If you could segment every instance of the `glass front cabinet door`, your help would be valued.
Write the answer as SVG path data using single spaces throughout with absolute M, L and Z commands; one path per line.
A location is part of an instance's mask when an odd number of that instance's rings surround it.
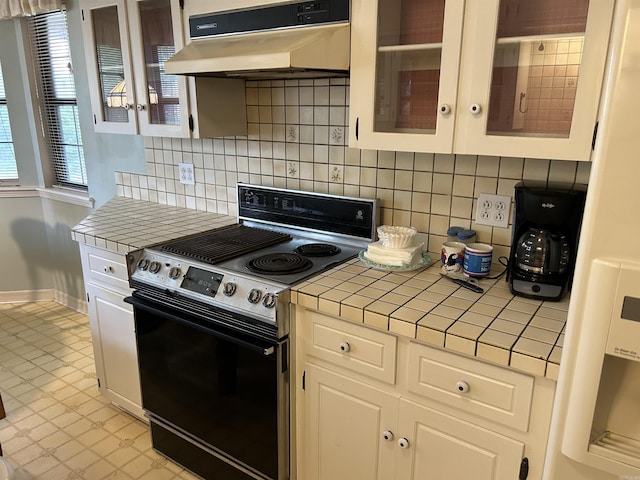
M 352 34 L 351 121 L 351 142 L 361 148 L 442 153 L 459 153 L 576 160 L 589 160 L 597 118 L 613 8 L 612 0 L 573 0 L 561 2 L 550 0 L 379 0 L 372 5 L 365 0 L 354 0 Z
M 165 74 L 164 62 L 182 47 L 181 15 L 178 3 L 166 0 L 88 0 L 82 3 L 83 28 L 88 75 L 91 88 L 91 101 L 96 131 L 112 133 L 140 133 L 144 135 L 182 137 L 189 137 L 186 80 L 183 76 Z
M 164 70 L 164 63 L 182 47 L 182 22 L 179 4 L 170 0 L 137 0 L 130 3 L 128 12 L 130 28 L 132 57 L 134 66 L 134 80 L 137 100 L 136 107 L 139 117 L 141 133 L 150 135 L 154 132 L 179 137 L 188 137 L 188 118 L 186 76 L 166 74 Z
M 86 59 L 92 109 L 95 130 L 100 132 L 121 133 L 137 133 L 137 118 L 134 108 L 133 90 L 126 88 L 133 82 L 132 66 L 128 42 L 128 26 L 126 20 L 126 6 L 124 0 L 104 0 L 87 2 L 82 5 L 82 19 Z

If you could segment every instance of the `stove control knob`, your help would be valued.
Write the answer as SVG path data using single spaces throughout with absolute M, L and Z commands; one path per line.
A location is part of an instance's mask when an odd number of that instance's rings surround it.
M 236 291 L 236 284 L 232 282 L 228 282 L 223 284 L 223 294 L 228 297 L 233 296 Z
M 262 292 L 258 289 L 253 288 L 255 289 L 251 289 L 248 295 L 248 301 L 253 304 L 258 303 L 262 297 Z
M 138 269 L 145 271 L 149 268 L 150 261 L 147 259 L 141 259 L 138 263 Z
M 267 308 L 274 308 L 276 304 L 276 295 L 272 293 L 267 293 L 264 297 L 262 303 L 263 306 Z
M 159 272 L 161 268 L 161 263 L 156 261 L 152 261 L 149 266 L 149 272 L 154 274 Z
M 179 278 L 182 272 L 182 270 L 178 267 L 172 267 L 169 272 L 169 278 L 174 279 L 175 279 Z

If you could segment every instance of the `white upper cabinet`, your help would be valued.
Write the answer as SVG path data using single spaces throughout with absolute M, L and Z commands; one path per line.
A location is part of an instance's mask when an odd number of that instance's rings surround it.
M 170 0 L 135 0 L 128 3 L 131 54 L 134 67 L 135 104 L 140 124 L 140 133 L 147 135 L 164 135 L 178 137 L 188 137 L 188 124 L 187 78 L 182 76 L 166 74 L 164 70 L 164 63 L 183 46 L 181 24 L 181 16 L 179 4 Z
M 543 0 L 352 0 L 352 28 L 350 144 L 359 148 L 441 153 L 457 153 L 576 160 L 589 160 L 597 118 L 613 8 L 613 0 L 574 0 L 563 2 Z
M 88 75 L 95 130 L 99 132 L 136 134 L 173 137 L 208 137 L 228 135 L 241 135 L 246 133 L 246 116 L 236 113 L 245 107 L 244 80 L 206 79 L 197 82 L 193 78 L 165 73 L 164 63 L 183 46 L 183 16 L 178 0 L 83 0 L 81 4 Z
M 81 4 L 84 43 L 91 102 L 95 130 L 99 132 L 120 133 L 137 133 L 138 128 L 132 89 L 126 87 L 132 85 L 133 81 L 132 63 L 128 43 L 128 30 L 125 0 L 92 0 Z M 121 89 L 119 95 L 115 96 L 117 89 Z

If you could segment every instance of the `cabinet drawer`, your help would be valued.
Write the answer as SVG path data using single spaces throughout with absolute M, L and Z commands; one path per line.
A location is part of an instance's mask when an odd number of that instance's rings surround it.
M 84 281 L 110 285 L 121 290 L 129 291 L 128 274 L 124 255 L 115 253 L 102 249 L 87 247 L 83 256 L 86 261 L 86 268 L 85 273 L 90 276 Z
M 533 377 L 447 352 L 411 342 L 409 347 L 408 382 L 409 390 L 415 393 L 517 429 L 523 431 L 528 431 L 534 381 Z
M 391 384 L 395 383 L 397 340 L 395 336 L 354 324 L 349 323 L 313 312 L 309 312 L 310 324 L 309 333 L 306 337 L 307 353 L 353 371 L 378 379 Z

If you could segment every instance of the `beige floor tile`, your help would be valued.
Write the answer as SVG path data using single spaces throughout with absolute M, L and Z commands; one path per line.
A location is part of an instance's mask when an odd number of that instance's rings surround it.
M 165 480 L 196 480 L 195 476 L 153 451 L 147 425 L 110 404 L 98 391 L 88 320 L 86 316 L 51 302 L 20 304 L 0 304 L 0 390 L 8 417 L 0 421 L 0 439 L 5 457 L 13 464 L 16 480 Z

